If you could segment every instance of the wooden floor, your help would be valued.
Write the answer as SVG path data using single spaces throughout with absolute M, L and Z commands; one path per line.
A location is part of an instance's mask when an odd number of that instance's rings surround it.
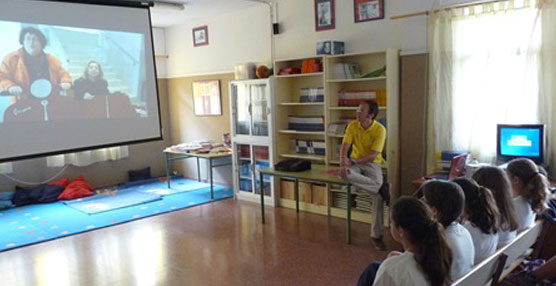
M 369 238 L 369 225 L 353 222 L 353 245 L 345 245 L 345 220 L 301 212 L 297 216 L 294 210 L 279 208 L 266 208 L 267 224 L 261 225 L 259 205 L 229 199 L 89 232 L 0 253 L 0 285 L 210 285 L 355 285 L 362 270 L 372 261 L 383 258 L 389 253 L 374 250 Z M 389 249 L 400 248 L 392 240 L 386 228 L 385 239 Z

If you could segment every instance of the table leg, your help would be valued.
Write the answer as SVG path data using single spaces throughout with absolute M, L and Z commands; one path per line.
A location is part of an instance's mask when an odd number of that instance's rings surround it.
M 200 165 L 199 157 L 196 157 L 197 163 L 197 167 L 198 179 L 199 183 L 201 180 Z
M 261 203 L 261 207 L 262 223 L 265 224 L 265 218 L 264 201 L 264 196 L 263 181 L 263 174 L 261 171 L 260 176 L 260 193 Z
M 169 189 L 170 187 L 170 182 L 169 165 L 169 157 L 168 153 L 165 153 L 166 165 L 166 173 L 167 185 Z
M 212 166 L 213 166 L 212 162 L 212 158 L 209 158 L 209 166 L 210 182 L 211 198 L 212 199 L 214 199 L 213 182 L 213 173 Z
M 349 183 L 347 186 L 347 223 L 346 236 L 347 244 L 351 244 L 351 186 Z
M 295 192 L 296 208 L 296 212 L 299 213 L 299 188 L 298 190 L 299 185 L 299 181 L 296 177 L 295 182 L 295 187 L 294 185 Z

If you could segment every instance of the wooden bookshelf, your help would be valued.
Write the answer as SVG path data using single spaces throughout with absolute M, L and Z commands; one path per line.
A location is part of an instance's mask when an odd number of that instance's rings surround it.
M 309 160 L 317 164 L 336 165 L 340 164 L 337 154 L 338 149 L 344 136 L 343 134 L 329 134 L 328 125 L 349 118 L 355 118 L 356 106 L 339 106 L 339 90 L 368 91 L 385 91 L 386 97 L 386 104 L 380 104 L 378 117 L 387 120 L 387 138 L 385 150 L 388 160 L 382 166 L 387 172 L 388 180 L 391 184 L 392 193 L 396 194 L 399 187 L 399 152 L 398 148 L 399 112 L 398 78 L 399 74 L 399 50 L 386 50 L 385 51 L 367 52 L 338 55 L 283 59 L 275 61 L 274 65 L 275 73 L 285 67 L 301 67 L 303 59 L 318 59 L 322 61 L 324 71 L 310 74 L 280 75 L 275 74 L 275 104 L 273 111 L 275 115 L 274 127 L 277 161 L 293 158 Z M 339 79 L 333 77 L 333 66 L 340 63 L 358 63 L 362 75 L 386 66 L 385 74 L 377 77 L 367 78 Z M 325 215 L 346 218 L 346 209 L 334 206 L 331 197 L 334 192 L 342 192 L 327 186 L 326 190 L 328 195 L 327 206 L 316 205 L 306 202 L 300 202 L 300 210 Z M 318 132 L 290 130 L 288 126 L 288 116 L 324 116 L 324 131 Z M 325 155 L 299 154 L 290 149 L 291 140 L 324 140 L 326 148 Z M 324 88 L 324 102 L 300 102 L 301 88 Z M 352 213 L 352 220 L 370 223 L 370 213 L 353 208 Z M 277 203 L 282 207 L 295 208 L 295 201 L 286 199 L 280 198 Z

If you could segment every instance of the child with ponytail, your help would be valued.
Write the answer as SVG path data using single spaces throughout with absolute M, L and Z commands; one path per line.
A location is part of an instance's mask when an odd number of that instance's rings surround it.
M 442 226 L 435 220 L 429 208 L 422 202 L 414 198 L 402 197 L 396 201 L 392 208 L 390 230 L 394 239 L 402 244 L 406 252 L 401 253 L 393 252 L 380 266 L 373 284 L 377 286 L 388 285 L 398 286 L 407 285 L 421 285 L 442 286 L 447 285 L 451 282 L 450 275 L 450 269 L 452 261 L 452 254 L 444 235 Z
M 473 242 L 469 231 L 458 222 L 462 214 L 464 203 L 464 195 L 460 186 L 450 181 L 438 180 L 431 180 L 422 186 L 425 202 L 430 206 L 435 217 L 444 227 L 447 241 L 451 248 L 453 256 L 453 261 L 451 267 L 451 277 L 454 281 L 471 271 L 474 264 L 474 260 L 475 252 Z
M 533 226 L 535 221 L 535 214 L 543 211 L 546 207 L 546 201 L 548 197 L 548 183 L 546 177 L 540 173 L 538 168 L 534 162 L 526 158 L 520 158 L 510 161 L 506 170 L 511 183 L 514 195 L 513 201 L 518 220 L 518 232 Z
M 462 221 L 463 225 L 470 233 L 473 241 L 475 252 L 475 258 L 474 263 L 476 264 L 480 262 L 491 255 L 496 251 L 498 242 L 498 228 L 499 212 L 493 197 L 491 191 L 484 187 L 479 186 L 474 180 L 466 178 L 457 178 L 452 181 L 459 185 L 463 190 L 465 198 L 465 204 Z
M 507 175 L 502 168 L 492 166 L 487 166 L 479 168 L 473 175 L 472 178 L 480 185 L 488 189 L 492 192 L 495 201 L 499 212 L 499 236 L 497 248 L 499 248 L 509 243 L 515 238 L 518 227 L 517 217 L 512 198 L 511 184 Z

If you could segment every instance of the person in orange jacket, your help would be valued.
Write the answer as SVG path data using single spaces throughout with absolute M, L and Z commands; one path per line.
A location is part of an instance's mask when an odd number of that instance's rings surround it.
M 59 60 L 53 55 L 45 53 L 44 49 L 47 44 L 46 36 L 38 29 L 33 27 L 26 27 L 21 30 L 19 40 L 22 48 L 8 54 L 4 58 L 0 68 L 0 92 L 6 92 L 10 95 L 16 96 L 17 100 L 24 99 L 31 97 L 30 88 L 32 83 L 37 80 L 42 79 L 48 80 L 52 85 L 52 89 L 50 95 L 58 95 L 60 90 L 67 90 L 71 88 L 72 78 L 64 68 Z

